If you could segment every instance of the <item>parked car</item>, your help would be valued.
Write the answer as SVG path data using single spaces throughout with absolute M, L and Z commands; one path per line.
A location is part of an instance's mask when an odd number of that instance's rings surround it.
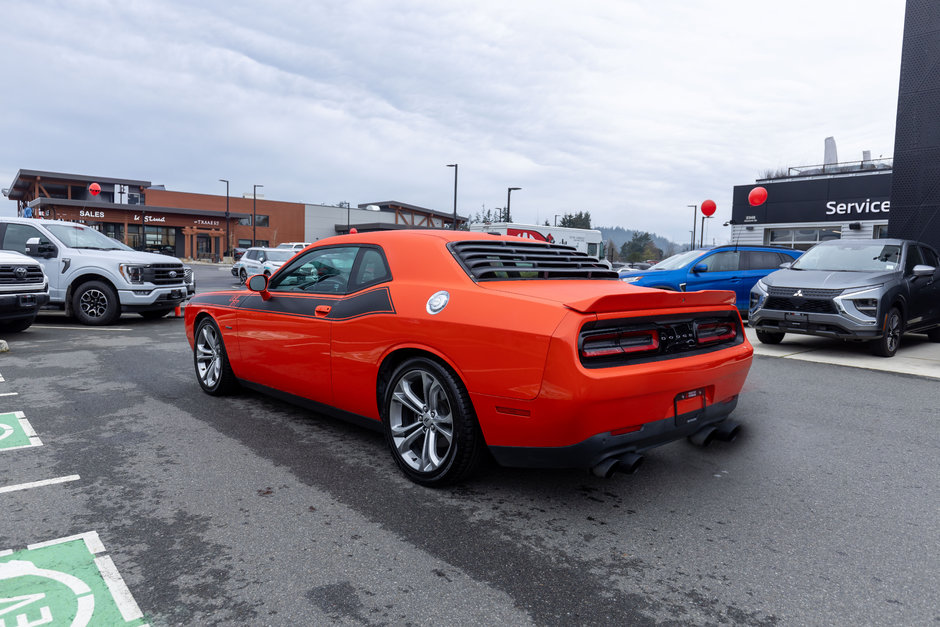
M 0 221 L 0 248 L 25 253 L 41 264 L 49 282 L 49 304 L 64 308 L 67 314 L 88 325 L 105 325 L 113 323 L 125 312 L 133 312 L 147 318 L 159 318 L 172 311 L 189 296 L 183 264 L 179 259 L 167 255 L 136 251 L 92 228 L 78 223 L 41 219 L 2 217 Z
M 252 275 L 246 289 L 197 294 L 185 309 L 185 323 L 199 385 L 210 395 L 228 394 L 241 384 L 384 431 L 395 463 L 413 482 L 438 486 L 469 476 L 487 450 L 501 465 L 533 467 L 586 467 L 599 477 L 634 470 L 648 449 L 688 436 L 701 445 L 713 437 L 732 439 L 740 426 L 726 418 L 733 411 L 753 356 L 731 294 L 713 291 L 679 294 L 627 285 L 595 259 L 568 246 L 504 236 L 444 230 L 405 230 L 352 234 L 323 239 L 294 257 L 273 276 Z
M 40 308 L 49 301 L 49 285 L 41 265 L 35 260 L 23 254 L 11 251 L 0 250 L 0 333 L 14 333 L 22 331 L 32 325 Z
M 631 284 L 668 290 L 689 292 L 708 289 L 734 291 L 736 295 L 736 305 L 743 316 L 747 313 L 751 287 L 762 277 L 780 268 L 781 264 L 792 262 L 800 256 L 802 251 L 783 248 L 752 245 L 728 245 L 703 249 L 690 250 L 670 257 L 652 266 L 646 271 L 620 271 L 621 280 Z
M 239 247 L 235 247 L 232 252 L 233 254 L 233 261 L 238 261 L 244 254 L 247 249 Z
M 896 354 L 903 332 L 925 332 L 931 341 L 940 342 L 940 263 L 936 250 L 924 243 L 898 239 L 875 239 L 871 240 L 835 240 L 817 244 L 787 269 L 776 271 L 756 283 L 750 294 L 750 323 L 762 343 L 779 344 L 787 332 L 853 340 L 869 340 L 875 355 L 890 357 Z
M 254 247 L 248 249 L 238 261 L 234 263 L 231 270 L 233 275 L 238 277 L 243 284 L 250 275 L 263 274 L 270 276 L 285 262 L 291 258 L 297 251 L 293 249 Z
M 277 248 L 286 248 L 290 249 L 299 250 L 305 248 L 311 244 L 310 242 L 286 242 L 277 245 Z

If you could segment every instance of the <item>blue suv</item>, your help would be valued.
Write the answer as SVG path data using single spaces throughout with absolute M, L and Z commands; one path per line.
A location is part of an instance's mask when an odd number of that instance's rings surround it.
M 744 316 L 748 311 L 750 290 L 759 279 L 780 268 L 781 264 L 794 262 L 804 251 L 782 248 L 751 245 L 728 245 L 688 251 L 672 256 L 643 271 L 627 270 L 620 271 L 621 280 L 631 284 L 675 291 L 726 290 L 736 292 L 736 306 Z

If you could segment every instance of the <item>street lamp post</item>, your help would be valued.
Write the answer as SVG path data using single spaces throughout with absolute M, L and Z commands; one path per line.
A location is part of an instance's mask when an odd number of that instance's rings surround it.
M 554 217 L 554 226 L 557 226 L 557 218 L 560 217 L 561 214 L 555 214 Z
M 686 205 L 693 208 L 693 226 L 691 242 L 690 250 L 695 249 L 696 222 L 696 216 L 698 208 L 697 204 L 693 205 Z
M 454 164 L 447 164 L 446 168 L 447 167 L 453 167 L 455 172 L 454 183 L 454 193 L 453 216 L 453 230 L 457 230 L 457 194 L 458 172 L 458 164 L 456 163 Z
M 510 202 L 511 198 L 511 192 L 514 191 L 521 190 L 521 187 L 508 187 L 507 190 L 507 200 L 505 216 L 505 222 L 511 222 Z
M 226 232 L 225 250 L 223 252 L 223 258 L 229 252 L 230 244 L 230 224 L 229 220 L 230 216 L 229 207 L 229 180 L 223 179 L 219 179 L 220 182 L 224 182 L 226 185 L 226 208 L 225 212 Z
M 252 223 L 253 231 L 252 246 L 255 246 L 257 244 L 256 231 L 256 192 L 258 187 L 262 187 L 264 186 L 256 183 L 253 187 L 253 206 Z

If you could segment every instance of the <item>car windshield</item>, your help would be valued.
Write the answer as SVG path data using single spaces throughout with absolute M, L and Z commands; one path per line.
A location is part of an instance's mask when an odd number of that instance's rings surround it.
M 283 262 L 289 260 L 294 254 L 294 250 L 272 250 L 267 252 L 267 261 Z
M 113 239 L 94 229 L 80 225 L 68 224 L 51 224 L 47 222 L 45 225 L 62 243 L 71 248 L 84 249 L 111 250 L 122 250 L 121 245 Z
M 872 243 L 868 245 L 821 245 L 810 249 L 791 265 L 791 269 L 798 270 L 851 271 L 865 272 L 893 271 L 898 268 L 902 246 L 895 244 Z
M 703 250 L 692 250 L 674 255 L 653 265 L 648 269 L 653 271 L 664 270 L 673 270 L 684 267 L 691 262 L 703 254 Z

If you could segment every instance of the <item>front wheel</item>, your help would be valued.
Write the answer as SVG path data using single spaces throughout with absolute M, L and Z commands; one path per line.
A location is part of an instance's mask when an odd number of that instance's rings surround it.
M 780 344 L 785 336 L 785 333 L 760 330 L 756 330 L 756 335 L 759 341 L 764 344 Z
M 210 395 L 219 396 L 231 393 L 237 386 L 237 381 L 232 371 L 222 337 L 218 327 L 211 318 L 204 318 L 197 326 L 195 334 L 194 353 L 194 363 L 198 382 L 204 391 Z
M 470 475 L 480 463 L 485 446 L 469 396 L 462 383 L 450 369 L 428 358 L 416 357 L 407 360 L 395 369 L 385 394 L 383 406 L 383 422 L 387 441 L 396 464 L 409 479 L 424 486 L 439 487 L 456 482 Z
M 120 316 L 120 305 L 117 294 L 109 284 L 99 281 L 88 281 L 75 289 L 72 296 L 72 311 L 79 322 L 86 325 L 99 326 L 113 324 Z
M 872 345 L 872 351 L 874 355 L 885 357 L 891 357 L 895 355 L 898 349 L 903 331 L 904 323 L 900 310 L 893 306 L 885 316 L 884 331 L 882 337 L 874 341 Z

